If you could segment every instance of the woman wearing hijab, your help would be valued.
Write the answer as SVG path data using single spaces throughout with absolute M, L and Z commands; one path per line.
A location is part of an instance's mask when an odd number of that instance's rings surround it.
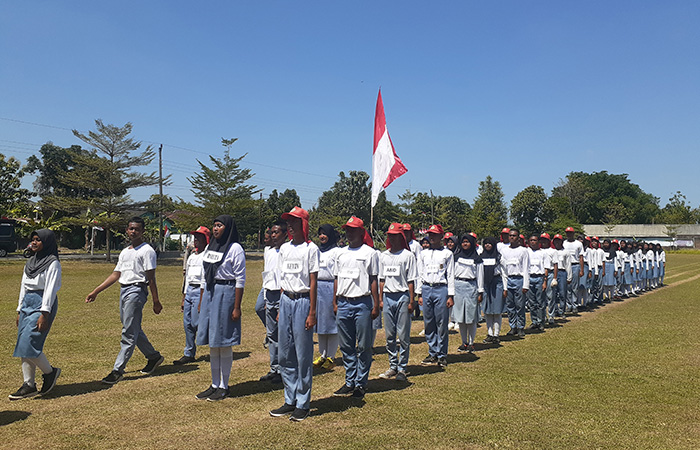
M 444 234 L 444 240 L 446 248 L 450 250 L 453 254 L 460 250 L 460 243 L 457 236 L 453 235 L 450 231 Z M 450 320 L 448 324 L 448 330 L 453 330 L 457 331 L 459 329 L 455 315 L 453 314 L 454 308 L 453 306 L 449 311 L 450 315 Z
M 483 268 L 483 285 L 484 289 L 482 306 L 487 325 L 488 334 L 483 342 L 487 344 L 498 344 L 500 341 L 499 337 L 502 318 L 502 314 L 505 309 L 503 294 L 503 286 L 500 269 L 501 261 L 500 255 L 497 249 L 497 239 L 489 237 L 484 239 L 481 256 Z
M 316 329 L 320 356 L 314 360 L 313 365 L 329 370 L 335 365 L 334 359 L 338 348 L 339 342 L 337 326 L 333 305 L 333 296 L 334 278 L 333 273 L 336 255 L 340 249 L 337 244 L 339 236 L 338 232 L 329 224 L 323 224 L 318 228 L 320 259 L 317 283 L 317 322 Z
M 204 253 L 205 290 L 202 298 L 197 336 L 197 345 L 209 345 L 212 382 L 208 388 L 195 396 L 200 400 L 218 401 L 226 398 L 229 393 L 229 381 L 233 358 L 232 346 L 240 344 L 241 330 L 241 305 L 246 277 L 245 254 L 239 242 L 239 234 L 233 218 L 228 215 L 220 215 L 213 221 L 212 238 Z
M 608 239 L 604 239 L 602 249 L 604 253 L 603 261 L 602 284 L 602 293 L 601 300 L 610 302 L 613 296 L 616 283 L 616 275 L 619 265 L 617 261 L 617 253 L 619 245 L 616 241 L 613 243 Z
M 461 352 L 474 352 L 474 340 L 479 319 L 479 311 L 478 304 L 483 300 L 484 284 L 484 269 L 482 257 L 476 252 L 476 241 L 473 236 L 466 234 L 461 237 L 461 241 L 454 252 L 455 272 L 455 288 L 454 305 L 452 309 L 452 313 L 458 326 L 463 343 L 457 349 Z
M 51 366 L 43 351 L 45 341 L 57 311 L 57 293 L 61 286 L 61 267 L 58 257 L 57 243 L 53 230 L 41 229 L 32 233 L 30 245 L 34 255 L 27 261 L 22 277 L 16 321 L 18 329 L 17 341 L 13 356 L 21 358 L 23 384 L 17 391 L 9 395 L 9 400 L 14 400 L 47 394 L 55 385 L 62 370 Z M 43 383 L 41 391 L 37 391 L 35 380 L 36 366 L 43 372 Z

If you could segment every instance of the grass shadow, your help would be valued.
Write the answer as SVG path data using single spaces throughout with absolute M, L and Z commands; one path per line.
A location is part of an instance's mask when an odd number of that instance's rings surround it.
M 162 365 L 157 368 L 155 372 L 149 375 L 142 374 L 138 371 L 127 373 L 124 374 L 124 380 L 133 380 L 150 377 L 157 377 L 174 374 L 181 373 L 186 373 L 194 371 L 199 369 L 199 365 L 193 364 L 177 365 Z
M 351 397 L 338 397 L 333 396 L 310 401 L 310 416 L 318 416 L 329 413 L 338 413 L 354 408 L 362 408 L 366 403 L 364 399 L 359 399 Z
M 467 353 L 449 354 L 446 357 L 448 364 L 463 363 L 471 363 L 476 361 L 480 358 L 474 353 L 470 353 L 466 352 Z
M 435 373 L 442 372 L 444 369 L 436 365 L 425 366 L 421 365 L 408 365 L 406 369 L 406 373 L 408 377 L 413 377 L 431 374 Z
M 410 339 L 410 343 L 413 344 L 420 344 L 426 342 L 426 341 L 424 336 L 412 336 Z
M 27 419 L 32 413 L 25 411 L 0 411 L 0 426 L 8 425 L 15 422 Z
M 62 397 L 71 396 L 76 396 L 105 390 L 111 388 L 113 385 L 104 384 L 97 380 L 87 382 L 67 384 L 57 384 L 48 394 L 40 396 L 36 399 L 42 400 Z
M 283 383 L 272 383 L 268 381 L 249 380 L 229 387 L 229 397 L 232 398 L 246 397 L 247 396 L 283 390 L 284 388 Z
M 395 380 L 396 379 L 389 380 L 378 378 L 369 380 L 365 391 L 369 394 L 372 393 L 376 393 L 392 391 L 399 391 L 405 389 L 411 385 L 410 381 L 403 382 Z

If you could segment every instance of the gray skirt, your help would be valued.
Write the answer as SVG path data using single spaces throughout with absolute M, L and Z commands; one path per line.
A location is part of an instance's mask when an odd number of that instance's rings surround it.
M 227 285 L 215 284 L 213 290 L 207 289 L 205 290 L 202 298 L 197 335 L 197 344 L 216 348 L 240 345 L 241 333 L 241 320 L 233 321 L 231 317 L 235 302 L 235 291 L 236 289 L 234 285 Z
M 452 309 L 452 316 L 457 323 L 478 323 L 479 319 L 477 280 L 469 281 L 455 280 L 455 288 L 454 305 Z
M 22 301 L 19 318 L 17 341 L 13 357 L 36 358 L 43 352 L 44 343 L 57 312 L 58 299 L 55 300 L 51 311 L 49 315 L 48 329 L 42 332 L 36 330 L 38 320 L 42 313 L 40 310 L 42 304 L 43 290 L 39 291 L 26 291 L 25 295 Z
M 338 334 L 336 319 L 333 306 L 333 294 L 334 280 L 317 280 L 317 304 L 316 308 L 317 318 L 316 333 L 321 334 Z
M 503 286 L 501 277 L 499 275 L 494 277 L 490 285 L 485 286 L 485 291 L 483 297 L 483 301 L 482 306 L 484 314 L 495 314 L 497 315 L 502 314 L 505 310 L 505 301 L 503 298 Z

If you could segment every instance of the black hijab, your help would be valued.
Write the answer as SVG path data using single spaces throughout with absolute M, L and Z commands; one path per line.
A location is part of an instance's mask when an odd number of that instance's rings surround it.
M 231 245 L 239 242 L 239 234 L 234 219 L 229 215 L 221 215 L 216 217 L 213 222 L 219 222 L 223 224 L 225 228 L 222 236 L 218 239 L 214 238 L 213 233 L 207 249 L 212 251 L 224 253 L 224 257 Z M 219 262 L 213 263 L 204 262 L 205 278 L 208 289 L 213 289 L 214 282 L 216 273 L 224 258 L 222 258 Z
M 460 258 L 469 259 L 473 259 L 475 264 L 481 263 L 483 258 L 479 255 L 476 250 L 476 239 L 472 236 L 468 234 L 464 234 L 461 238 L 454 254 L 454 258 L 455 262 Z M 470 250 L 464 250 L 460 244 L 465 241 L 463 240 L 468 240 L 470 243 Z
M 610 244 L 607 250 L 603 247 L 604 252 L 606 261 L 611 261 L 616 257 L 617 253 L 617 248 L 619 248 L 619 245 L 617 243 L 613 243 L 607 239 L 606 238 L 603 242 L 603 243 L 607 242 Z
M 58 261 L 58 252 L 56 238 L 54 232 L 48 229 L 42 229 L 32 232 L 30 239 L 37 235 L 43 244 L 42 250 L 31 256 L 27 263 L 26 263 L 24 272 L 28 278 L 32 279 L 47 269 L 53 261 Z
M 322 224 L 318 230 L 318 234 L 324 233 L 328 237 L 328 241 L 324 244 L 320 244 L 319 248 L 321 252 L 325 252 L 335 247 L 337 247 L 337 243 L 339 238 L 339 234 L 332 225 L 328 224 Z
M 491 266 L 484 265 L 484 280 L 485 286 L 490 286 L 494 278 L 494 272 L 496 267 L 500 262 L 500 254 L 497 249 L 497 240 L 492 237 L 488 237 L 484 239 L 482 246 L 483 250 L 480 256 L 482 260 L 488 258 L 495 259 L 496 263 L 495 265 Z M 486 250 L 486 244 L 489 243 L 493 246 L 490 252 Z
M 457 237 L 453 235 L 446 239 L 453 242 L 454 244 L 454 248 L 452 251 L 453 253 L 457 252 L 459 248 L 461 248 L 460 244 L 457 239 Z M 446 243 L 445 242 L 445 247 L 447 247 Z

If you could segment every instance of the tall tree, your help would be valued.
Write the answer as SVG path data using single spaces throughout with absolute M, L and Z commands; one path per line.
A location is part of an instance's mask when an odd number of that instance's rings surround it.
M 545 224 L 553 220 L 552 211 L 547 201 L 547 196 L 544 190 L 541 186 L 531 185 L 519 192 L 511 201 L 510 212 L 514 224 L 524 232 L 531 234 L 544 232 Z
M 472 214 L 473 231 L 477 233 L 479 237 L 497 236 L 500 231 L 507 223 L 507 208 L 504 202 L 504 196 L 499 182 L 493 180 L 490 174 L 484 181 L 480 182 L 478 193 L 473 205 Z
M 688 204 L 686 196 L 679 191 L 677 191 L 669 200 L 667 204 L 656 217 L 656 222 L 660 223 L 676 225 L 677 224 L 694 224 L 698 222 L 698 218 L 697 211 L 693 210 L 689 204 Z
M 366 172 L 360 171 L 350 171 L 347 177 L 344 172 L 339 172 L 339 178 L 330 189 L 326 191 L 320 196 L 316 210 L 323 215 L 331 217 L 345 218 L 345 220 L 353 215 L 362 219 L 365 223 L 369 223 L 370 217 L 370 188 L 368 184 L 369 176 Z
M 13 157 L 6 159 L 4 155 L 0 153 L 0 216 L 23 215 L 28 214 L 30 210 L 30 199 L 33 194 L 27 189 L 21 187 L 21 182 L 25 172 L 18 160 Z

